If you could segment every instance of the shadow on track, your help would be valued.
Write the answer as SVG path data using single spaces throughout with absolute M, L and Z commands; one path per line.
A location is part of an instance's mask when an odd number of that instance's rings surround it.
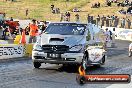
M 54 65 L 52 66 L 53 65 L 45 67 L 42 66 L 42 67 L 36 70 L 41 70 L 39 71 L 43 70 L 47 71 L 60 72 L 73 73 L 78 73 L 78 70 L 80 65 L 60 65 L 62 66 L 58 65 Z M 104 71 L 106 69 L 103 67 L 93 66 L 89 66 L 88 68 L 87 66 L 86 72 L 87 74 L 91 74 L 93 72 L 100 70 Z

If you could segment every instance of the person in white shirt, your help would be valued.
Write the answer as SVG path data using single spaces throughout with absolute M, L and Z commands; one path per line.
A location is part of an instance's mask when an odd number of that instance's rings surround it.
M 108 28 L 106 28 L 105 34 L 106 38 L 105 40 L 107 43 L 110 39 L 110 31 L 109 33 Z
M 108 28 L 106 28 L 106 30 L 104 34 L 105 36 L 105 44 L 104 42 L 105 45 L 104 46 L 106 51 L 107 45 L 107 44 L 110 40 L 110 31 L 109 33 Z

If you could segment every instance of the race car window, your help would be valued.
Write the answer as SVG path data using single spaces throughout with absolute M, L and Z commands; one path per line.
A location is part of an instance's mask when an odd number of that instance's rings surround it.
M 55 34 L 68 35 L 83 35 L 85 31 L 86 27 L 86 25 L 80 24 L 74 24 L 70 23 L 72 24 L 68 23 L 55 23 L 51 24 L 46 28 L 45 33 L 51 34 Z

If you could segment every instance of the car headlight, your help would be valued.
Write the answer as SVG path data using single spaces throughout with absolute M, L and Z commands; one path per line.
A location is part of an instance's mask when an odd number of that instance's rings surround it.
M 81 51 L 83 49 L 83 45 L 74 45 L 76 46 L 72 46 L 69 51 Z
M 41 45 L 37 44 L 35 44 L 33 48 L 33 50 L 42 50 L 42 49 Z

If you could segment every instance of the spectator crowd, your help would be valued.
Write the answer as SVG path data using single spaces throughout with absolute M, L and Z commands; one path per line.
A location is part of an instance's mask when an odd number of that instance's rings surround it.
M 126 17 L 127 18 L 122 17 L 124 18 L 119 18 L 119 17 L 114 15 L 110 16 L 109 15 L 107 16 L 102 15 L 104 16 L 102 16 L 98 15 L 97 17 L 91 16 L 90 17 L 89 13 L 87 17 L 88 23 L 93 23 L 97 25 L 109 27 L 117 27 L 126 28 L 130 29 L 132 25 L 131 20 L 130 19 Z
M 33 21 L 33 25 L 31 24 L 28 25 L 25 29 L 20 28 L 20 24 L 18 22 L 14 22 L 12 17 L 11 16 L 10 21 L 4 21 L 2 25 L 1 24 L 2 34 L 2 39 L 6 40 L 9 37 L 15 38 L 16 35 L 18 35 L 22 34 L 23 30 L 24 30 L 26 35 L 31 35 L 31 40 L 34 40 L 35 42 L 35 38 L 34 37 L 32 37 L 37 35 L 34 35 L 37 33 L 38 29 L 41 29 L 39 30 L 44 31 L 46 27 L 46 23 L 47 25 L 46 21 L 39 21 L 33 20 L 32 23 Z M 100 15 L 96 16 L 96 17 L 89 14 L 87 16 L 87 23 L 97 24 L 95 25 L 99 26 L 114 27 L 118 27 L 131 29 L 132 28 L 132 24 L 130 19 L 126 17 L 120 18 L 119 17 L 114 15 L 110 16 L 111 15 L 106 16 L 102 15 L 102 16 Z M 69 12 L 64 13 L 66 14 L 61 13 L 60 21 L 66 21 L 70 22 L 71 13 Z M 75 20 L 76 22 L 80 22 L 80 16 L 78 13 L 73 16 L 75 16 Z M 31 31 L 33 27 L 33 32 L 34 32 L 36 33 L 32 33 L 31 32 Z M 15 26 L 11 26 L 12 23 Z M 34 29 L 34 27 L 35 28 L 35 32 Z
M 5 21 L 1 23 L 3 24 L 0 23 L 1 25 L 0 29 L 2 30 L 2 39 L 6 40 L 7 39 L 9 38 L 7 37 L 12 37 L 13 39 L 17 36 L 15 35 L 21 35 L 24 30 L 25 32 L 25 34 L 30 36 L 29 41 L 29 43 L 36 42 L 36 34 L 37 36 L 39 32 L 37 31 L 41 30 L 41 32 L 43 32 L 47 26 L 47 25 L 46 21 L 37 21 L 34 19 L 32 20 L 32 24 L 31 22 L 25 29 L 20 28 L 20 26 L 19 22 L 15 22 L 13 19 L 13 17 L 11 17 L 9 21 Z M 115 15 L 110 15 L 112 16 L 108 15 L 107 16 L 101 15 L 93 16 L 89 14 L 88 13 L 86 20 L 87 18 L 87 23 L 97 24 L 95 25 L 99 26 L 114 27 L 118 27 L 131 29 L 132 28 L 132 24 L 131 20 L 127 17 L 123 17 L 121 18 Z M 56 6 L 52 4 L 50 8 L 51 8 L 51 12 L 54 14 L 60 14 L 60 22 L 65 21 L 70 22 L 71 20 L 71 12 L 69 11 L 64 12 L 66 13 L 60 13 L 60 8 L 54 7 Z M 111 3 L 115 2 L 116 4 L 117 2 L 117 6 L 129 6 L 128 10 L 126 11 L 123 9 L 122 8 L 119 12 L 123 14 L 130 13 L 131 15 L 132 11 L 132 0 L 131 2 L 128 0 L 123 1 L 125 2 L 120 3 L 116 0 L 106 0 L 106 4 L 109 6 L 111 6 Z M 80 16 L 79 14 L 80 10 L 76 7 L 71 11 L 73 12 L 77 12 L 74 15 L 75 21 L 79 23 L 80 21 Z M 90 8 L 98 8 L 102 5 L 99 4 L 101 3 L 99 2 L 92 4 L 92 7 Z M 27 8 L 25 12 L 26 14 L 27 17 L 29 13 L 29 11 Z M 107 29 L 106 30 L 107 32 Z

